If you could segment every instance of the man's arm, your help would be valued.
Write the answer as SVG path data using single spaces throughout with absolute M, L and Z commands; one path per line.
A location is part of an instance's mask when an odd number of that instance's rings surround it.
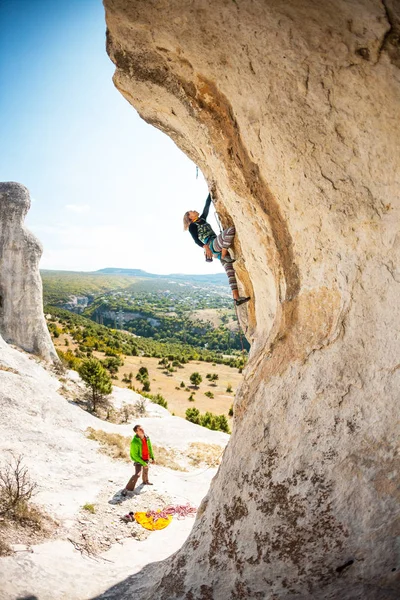
M 209 193 L 204 207 L 203 212 L 200 217 L 206 220 L 209 212 L 209 210 L 211 203 L 211 194 Z
M 193 223 L 191 223 L 189 227 L 189 231 L 192 237 L 196 244 L 200 246 L 202 249 L 204 246 L 204 245 L 198 237 L 197 226 Z

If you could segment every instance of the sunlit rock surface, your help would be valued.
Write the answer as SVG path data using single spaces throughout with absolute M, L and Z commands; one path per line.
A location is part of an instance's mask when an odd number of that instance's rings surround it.
M 211 186 L 224 224 L 235 223 L 237 230 L 235 266 L 244 291 L 252 296 L 248 314 L 241 308 L 241 318 L 252 345 L 251 359 L 235 405 L 236 427 L 220 469 L 201 508 L 193 532 L 184 547 L 167 562 L 150 567 L 106 593 L 102 598 L 201 599 L 398 599 L 400 559 L 396 538 L 399 534 L 398 439 L 400 372 L 399 344 L 400 322 L 399 220 L 400 138 L 399 3 L 394 1 L 230 0 L 106 0 L 107 51 L 116 65 L 115 86 L 148 122 L 163 130 L 201 167 Z
M 47 360 L 52 360 L 57 358 L 43 314 L 42 293 L 42 284 L 39 272 L 39 262 L 42 252 L 41 245 L 31 232 L 24 227 L 23 222 L 30 205 L 29 192 L 24 186 L 13 182 L 0 183 L 0 334 L 7 342 L 12 343 L 27 351 L 38 355 Z

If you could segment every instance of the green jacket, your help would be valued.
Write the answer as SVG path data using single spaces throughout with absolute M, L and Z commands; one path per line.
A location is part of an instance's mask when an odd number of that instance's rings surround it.
M 142 464 L 143 466 L 147 466 L 147 464 L 142 458 L 142 442 L 141 438 L 136 434 L 131 441 L 130 452 L 130 456 L 132 461 Z M 150 458 L 154 460 L 154 456 L 152 448 L 151 442 L 148 436 L 145 436 L 147 442 L 149 453 Z

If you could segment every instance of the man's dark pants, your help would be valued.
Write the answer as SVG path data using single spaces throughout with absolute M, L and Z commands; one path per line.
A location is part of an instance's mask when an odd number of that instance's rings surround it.
M 143 483 L 148 483 L 148 464 L 147 466 L 148 461 L 143 461 L 146 462 L 146 466 L 143 466 L 142 464 L 134 462 L 135 469 L 135 473 L 131 478 L 127 484 L 125 489 L 129 491 L 133 491 L 139 478 L 140 474 L 143 468 L 143 470 L 142 479 Z

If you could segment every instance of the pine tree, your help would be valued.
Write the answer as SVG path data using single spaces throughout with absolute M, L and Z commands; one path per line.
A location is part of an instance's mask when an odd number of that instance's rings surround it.
M 111 378 L 109 374 L 99 361 L 94 358 L 92 359 L 84 360 L 79 368 L 79 374 L 89 390 L 90 390 L 91 394 L 92 411 L 95 412 L 97 407 L 100 402 L 104 401 L 105 396 L 109 395 L 112 390 Z

